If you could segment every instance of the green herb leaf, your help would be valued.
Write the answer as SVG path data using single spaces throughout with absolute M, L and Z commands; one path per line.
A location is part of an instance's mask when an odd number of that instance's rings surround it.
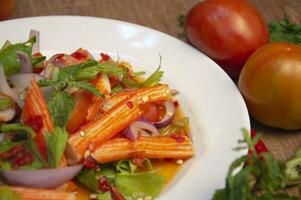
M 110 192 L 104 192 L 106 193 L 98 194 L 96 195 L 96 199 L 99 200 L 113 200 L 113 199 Z
M 111 94 L 114 94 L 119 93 L 125 90 L 124 89 L 121 85 L 117 85 L 111 89 Z
M 15 192 L 14 192 L 7 186 L 1 186 L 0 189 L 0 200 L 19 200 L 21 199 L 19 194 Z
M 70 82 L 69 85 L 71 87 L 75 87 L 77 88 L 86 90 L 90 92 L 96 96 L 101 96 L 102 94 L 91 84 L 87 82 L 83 81 L 78 81 L 74 82 Z
M 48 163 L 50 167 L 59 167 L 60 161 L 63 155 L 67 142 L 68 138 L 68 134 L 66 130 L 62 128 L 58 127 L 55 127 L 53 131 L 50 133 L 46 133 L 44 134 L 46 141 L 48 153 Z
M 98 192 L 99 190 L 97 176 L 99 176 L 100 173 L 96 172 L 96 170 L 94 169 L 83 169 L 76 177 L 76 178 L 80 183 L 84 185 L 90 189 L 95 192 Z
M 99 73 L 103 73 L 109 76 L 118 76 L 123 74 L 122 70 L 115 64 L 110 62 L 106 62 L 100 64 L 98 63 L 92 66 L 86 67 L 81 69 L 77 75 L 77 80 L 89 80 L 95 78 Z
M 68 120 L 69 115 L 72 110 L 74 106 L 74 101 L 72 96 L 66 92 L 64 91 L 57 91 L 52 94 L 52 97 L 48 103 L 49 110 L 53 121 L 55 126 L 64 127 L 65 127 L 66 124 Z
M 178 20 L 179 25 L 180 27 L 184 27 L 184 23 L 185 23 L 186 16 L 182 14 L 183 15 L 179 15 Z
M 149 86 L 153 86 L 159 83 L 164 73 L 163 71 L 160 71 L 161 66 L 159 66 L 156 71 L 152 74 L 143 82 L 136 82 L 138 81 L 128 79 L 126 73 L 127 70 L 124 67 L 123 69 L 124 73 L 122 81 L 125 86 L 129 88 L 137 88 Z
M 5 48 L 0 51 L 0 64 L 2 64 L 6 76 L 8 76 L 19 72 L 20 68 L 20 62 L 16 54 L 16 51 L 21 51 L 27 54 L 29 58 L 31 58 L 32 48 L 33 44 L 36 42 L 36 38 L 34 37 L 24 43 L 20 43 L 6 46 Z
M 5 110 L 14 106 L 14 102 L 13 101 L 10 97 L 2 96 L 0 98 L 0 111 L 3 110 Z
M 188 117 L 184 117 L 182 118 L 171 123 L 171 124 L 164 128 L 160 129 L 160 134 L 164 135 L 168 135 L 172 134 L 176 132 L 180 129 L 184 129 L 188 127 L 189 123 L 189 119 Z
M 4 138 L 0 146 L 0 153 L 2 153 L 10 150 L 15 147 L 20 145 L 24 145 L 25 143 L 25 141 L 16 142 L 12 142 L 9 138 L 8 140 L 8 137 L 4 136 Z
M 285 16 L 285 18 L 283 20 L 275 21 L 269 23 L 269 28 L 271 41 L 279 41 L 292 43 L 297 44 L 301 44 L 301 24 L 298 24 L 290 23 L 287 16 Z
M 121 160 L 116 164 L 116 168 L 117 172 L 128 174 L 134 174 L 136 172 L 137 168 L 138 167 L 134 164 L 133 163 L 132 161 L 128 160 Z
M 153 199 L 158 196 L 163 187 L 165 182 L 163 177 L 159 176 L 152 172 L 144 172 L 146 173 L 127 174 L 121 173 L 116 175 L 115 183 L 116 185 L 117 190 L 127 199 L 137 199 L 141 197 L 143 198 L 147 196 L 151 196 L 152 198 Z
M 32 57 L 32 63 L 33 67 L 36 67 L 44 61 L 46 60 L 46 56 L 41 56 L 37 57 Z

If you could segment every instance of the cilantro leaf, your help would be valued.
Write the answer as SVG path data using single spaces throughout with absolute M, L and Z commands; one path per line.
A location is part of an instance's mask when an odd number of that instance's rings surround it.
M 149 86 L 153 86 L 159 83 L 164 73 L 165 72 L 161 71 L 160 70 L 161 67 L 159 66 L 156 71 L 151 74 L 144 82 L 138 82 L 134 80 L 128 79 L 126 73 L 127 70 L 124 67 L 123 69 L 124 73 L 122 81 L 125 86 L 129 88 L 137 88 Z
M 69 85 L 71 87 L 75 87 L 77 88 L 86 90 L 97 96 L 101 96 L 102 94 L 91 84 L 87 82 L 83 81 L 77 81 L 75 82 L 70 82 Z
M 0 200 L 20 200 L 20 195 L 17 193 L 13 191 L 7 186 L 1 186 L 0 189 Z
M 53 131 L 50 133 L 46 133 L 44 134 L 46 141 L 48 153 L 48 163 L 50 167 L 59 167 L 60 161 L 63 155 L 67 142 L 68 138 L 68 134 L 66 130 L 62 128 L 58 127 L 55 127 Z
M 55 126 L 63 127 L 66 125 L 69 115 L 72 110 L 74 106 L 74 101 L 72 96 L 66 92 L 64 91 L 57 91 L 52 94 L 52 97 L 48 103 L 49 110 Z
M 296 24 L 292 23 L 289 21 L 287 16 L 284 16 L 286 17 L 282 20 L 277 21 L 273 21 L 269 23 L 269 28 L 271 41 L 279 41 L 292 43 L 301 45 L 301 24 Z
M 46 56 L 40 56 L 36 57 L 32 57 L 32 63 L 33 67 L 37 67 L 40 63 L 46 60 Z
M 87 68 L 82 68 L 77 75 L 77 80 L 89 80 L 95 78 L 99 73 L 103 73 L 109 76 L 115 75 L 113 76 L 118 76 L 123 74 L 122 70 L 115 64 L 110 62 L 104 62 L 106 63 L 97 64 L 93 66 L 85 67 Z

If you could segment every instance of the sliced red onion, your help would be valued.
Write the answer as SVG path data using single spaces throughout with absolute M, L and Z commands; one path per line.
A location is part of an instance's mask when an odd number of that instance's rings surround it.
M 104 84 L 104 88 L 107 92 L 108 93 L 104 95 L 111 94 L 111 87 L 109 79 L 107 75 L 106 74 L 102 74 L 101 76 L 103 84 Z
M 36 30 L 33 30 L 33 28 L 30 32 L 29 39 L 30 39 L 35 36 L 36 37 L 36 41 L 33 46 L 32 48 L 32 52 L 33 54 L 36 53 L 40 52 L 40 32 Z
M 20 68 L 21 66 L 20 71 L 22 73 L 32 73 L 33 70 L 31 61 L 27 54 L 24 52 L 20 51 L 16 51 L 16 54 L 20 62 Z
M 16 112 L 14 107 L 10 108 L 3 110 L 0 111 L 0 122 L 4 122 L 2 121 L 6 122 L 12 119 L 13 119 L 14 115 L 15 117 Z
M 73 178 L 79 173 L 83 166 L 84 165 L 77 165 L 68 167 L 60 168 L 44 169 L 26 170 L 15 170 L 9 171 L 1 169 L 0 168 L 0 173 L 3 177 L 7 183 L 14 185 L 21 186 L 36 188 L 54 188 L 59 186 L 65 183 Z
M 18 95 L 26 89 L 27 89 L 31 82 L 32 78 L 35 78 L 37 81 L 45 79 L 44 77 L 38 74 L 32 73 L 17 73 L 19 74 L 15 74 L 8 77 L 9 81 L 14 85 L 14 89 L 17 93 Z
M 169 100 L 164 103 L 166 112 L 165 113 L 164 117 L 159 121 L 155 122 L 154 124 L 157 128 L 161 128 L 165 127 L 171 123 L 175 116 L 176 109 L 172 101 Z
M 122 132 L 123 135 L 128 138 L 134 141 L 141 135 L 146 136 L 155 136 L 159 135 L 159 132 L 155 126 L 150 122 L 146 120 L 142 119 L 132 123 L 129 127 Z
M 179 94 L 179 91 L 175 89 L 171 89 L 170 91 L 171 95 L 174 95 L 172 96 Z
M 19 97 L 18 96 L 8 84 L 5 74 L 4 70 L 1 64 L 0 65 L 0 92 L 1 92 L 11 97 L 19 106 L 21 105 L 21 101 Z

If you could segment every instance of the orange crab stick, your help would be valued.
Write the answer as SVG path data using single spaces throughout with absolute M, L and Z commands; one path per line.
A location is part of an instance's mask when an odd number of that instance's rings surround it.
M 181 140 L 176 139 L 171 137 L 155 136 L 157 137 L 141 137 L 136 141 L 132 141 L 126 138 L 115 138 L 106 142 L 98 147 L 91 155 L 96 161 L 100 163 L 105 163 L 125 159 L 129 159 L 137 155 L 152 159 L 163 158 L 186 159 L 193 156 L 194 154 L 192 143 L 190 139 L 186 135 L 181 135 Z
M 105 101 L 103 105 L 103 110 L 106 111 L 110 110 L 115 105 L 119 102 L 131 96 L 136 96 L 137 99 L 139 104 L 152 103 L 152 102 L 163 101 L 168 100 L 170 96 L 170 90 L 168 86 L 169 85 L 162 84 L 158 84 L 158 85 L 140 88 L 140 89 L 118 93 L 107 99 Z
M 109 111 L 96 120 L 90 123 L 74 134 L 69 137 L 67 148 L 67 154 L 69 159 L 68 161 L 73 164 L 81 161 L 85 154 L 88 147 L 95 147 L 105 142 L 113 137 L 130 124 L 141 116 L 142 113 L 139 107 L 138 103 L 135 98 L 127 98 L 121 102 L 114 107 Z
M 43 157 L 47 160 L 47 150 L 45 140 L 43 133 L 46 132 L 50 132 L 52 131 L 54 126 L 49 112 L 47 104 L 35 79 L 33 78 L 27 92 L 27 95 L 22 112 L 22 118 L 25 124 L 26 124 L 32 127 L 37 133 L 36 141 L 38 145 L 38 147 Z
M 56 190 L 42 189 L 26 188 L 22 187 L 10 187 L 13 191 L 20 195 L 20 199 L 23 200 L 76 200 L 76 197 L 74 193 L 68 192 L 58 191 Z
M 94 84 L 95 88 L 99 90 L 100 92 L 106 96 L 108 96 L 111 92 L 111 88 L 109 80 L 107 75 L 105 74 L 99 74 L 95 80 Z M 93 120 L 96 115 L 99 111 L 103 103 L 104 99 L 103 97 L 97 96 L 93 96 L 92 102 L 88 109 L 86 119 L 85 121 L 89 122 Z

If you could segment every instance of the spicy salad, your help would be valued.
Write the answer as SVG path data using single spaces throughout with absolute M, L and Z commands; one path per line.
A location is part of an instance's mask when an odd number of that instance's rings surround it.
M 194 155 L 193 145 L 188 133 L 188 119 L 180 111 L 180 104 L 176 99 L 177 91 L 160 82 L 163 75 L 161 68 L 161 57 L 159 67 L 150 76 L 144 77 L 145 72 L 134 71 L 130 63 L 113 58 L 107 54 L 101 52 L 99 59 L 94 58 L 87 50 L 80 48 L 71 54 L 59 53 L 47 58 L 39 51 L 39 32 L 31 30 L 30 39 L 23 43 L 12 44 L 8 40 L 0 50 L 0 199 L 44 200 L 83 199 L 114 200 L 132 199 L 147 200 L 155 199 L 159 194 L 168 180 L 159 172 L 165 167 L 157 163 L 173 162 L 180 165 Z

